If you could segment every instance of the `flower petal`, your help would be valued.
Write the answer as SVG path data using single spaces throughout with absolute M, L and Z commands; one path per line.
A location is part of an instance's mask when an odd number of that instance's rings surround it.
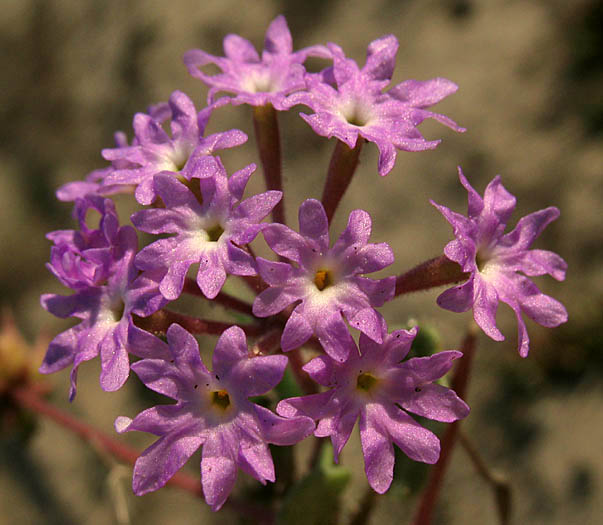
M 468 416 L 470 410 L 466 403 L 459 398 L 454 391 L 450 389 L 437 384 L 427 384 L 416 388 L 411 395 L 400 403 L 403 408 L 420 416 L 435 420 L 449 423 Z
M 232 441 L 231 436 L 227 436 L 222 433 L 216 432 L 204 443 L 202 451 L 201 470 L 201 478 L 204 496 L 206 501 L 214 511 L 218 511 L 225 502 L 233 488 L 236 480 L 237 472 L 237 467 L 234 459 L 231 453 L 231 449 L 238 449 L 238 443 Z
M 315 427 L 314 422 L 309 417 L 301 416 L 296 416 L 291 418 L 287 418 L 274 414 L 269 410 L 258 405 L 252 406 L 259 421 L 263 437 L 267 442 L 283 446 L 292 445 L 297 443 L 312 433 Z
M 279 15 L 271 22 L 266 32 L 264 47 L 267 52 L 273 54 L 290 54 L 293 48 L 292 43 L 292 38 L 284 16 L 283 15 Z
M 326 251 L 329 246 L 329 228 L 327 216 L 323 206 L 320 201 L 313 199 L 307 199 L 301 205 L 299 209 L 298 215 L 300 234 L 304 237 L 314 240 L 319 246 L 321 251 Z
M 281 339 L 281 349 L 286 352 L 292 350 L 301 346 L 312 336 L 314 331 L 312 327 L 305 318 L 304 316 L 300 314 L 297 308 L 292 313 L 286 323 Z
M 203 437 L 199 434 L 198 425 L 195 423 L 178 429 L 164 436 L 144 451 L 135 463 L 133 475 L 133 489 L 135 494 L 140 496 L 163 487 L 167 482 L 188 460 L 203 442 Z
M 379 417 L 376 412 L 367 407 L 366 412 L 361 414 L 359 423 L 361 444 L 364 458 L 366 476 L 370 485 L 377 493 L 382 494 L 386 492 L 389 488 L 393 479 L 393 470 L 395 458 L 394 453 L 393 446 L 388 436 L 384 434 L 381 429 L 382 425 L 375 425 L 375 420 Z

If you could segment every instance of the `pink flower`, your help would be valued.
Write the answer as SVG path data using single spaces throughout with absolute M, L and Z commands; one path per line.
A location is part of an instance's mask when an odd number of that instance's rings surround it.
M 507 222 L 515 207 L 516 199 L 502 186 L 500 176 L 495 177 L 488 185 L 482 198 L 468 182 L 459 167 L 459 178 L 468 193 L 468 217 L 458 214 L 444 206 L 431 202 L 444 216 L 453 228 L 456 239 L 446 245 L 444 252 L 449 259 L 458 263 L 464 271 L 472 274 L 465 283 L 447 290 L 438 297 L 438 303 L 441 307 L 456 312 L 463 312 L 472 308 L 475 321 L 489 337 L 497 341 L 505 339 L 496 326 L 496 314 L 499 301 L 506 303 L 514 310 L 518 324 L 518 344 L 520 356 L 527 357 L 529 350 L 529 338 L 522 316 L 522 312 L 539 324 L 548 327 L 555 327 L 567 321 L 567 311 L 561 303 L 542 293 L 528 277 L 548 274 L 558 281 L 564 280 L 567 264 L 559 255 L 549 251 L 529 248 L 549 223 L 558 218 L 560 212 L 556 207 L 550 207 L 530 214 L 520 219 L 514 230 L 504 235 Z

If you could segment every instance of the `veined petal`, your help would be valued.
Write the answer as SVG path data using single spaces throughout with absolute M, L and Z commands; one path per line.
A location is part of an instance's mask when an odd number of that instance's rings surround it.
M 279 15 L 271 22 L 266 32 L 264 47 L 266 51 L 272 54 L 289 54 L 293 51 L 292 38 L 284 16 L 283 15 Z
M 268 446 L 263 442 L 242 438 L 238 452 L 237 464 L 241 469 L 260 482 L 265 485 L 267 481 L 275 482 L 275 474 L 273 461 Z
M 272 389 L 281 381 L 288 362 L 287 357 L 282 355 L 270 355 L 266 356 L 249 357 L 240 360 L 230 371 L 223 372 L 224 374 L 228 373 L 229 381 L 233 381 L 237 384 L 237 388 L 246 396 L 253 396 L 265 394 Z M 217 370 L 216 365 L 213 370 Z
M 414 107 L 423 108 L 429 107 L 437 103 L 458 90 L 458 86 L 450 80 L 443 78 L 435 78 L 427 81 L 407 80 L 397 85 L 388 91 L 387 94 Z
M 416 387 L 414 394 L 404 400 L 401 404 L 403 408 L 420 416 L 435 420 L 449 423 L 465 417 L 469 414 L 470 408 L 456 394 L 454 391 L 437 384 L 427 384 L 420 387 Z
M 379 418 L 380 423 L 386 428 L 389 435 L 395 444 L 410 458 L 414 460 L 430 464 L 436 463 L 439 458 L 440 448 L 440 444 L 438 438 L 430 431 L 426 429 L 413 420 L 410 416 L 393 405 L 385 410 L 380 411 L 371 417 Z
M 256 415 L 259 421 L 263 436 L 267 442 L 283 446 L 295 444 L 311 434 L 315 427 L 314 422 L 309 417 L 297 416 L 291 418 L 287 418 L 274 414 L 269 410 L 258 405 L 253 406 Z
M 393 446 L 388 436 L 383 433 L 380 425 L 375 425 L 375 419 L 379 418 L 378 412 L 372 407 L 367 407 L 365 412 L 361 413 L 359 424 L 361 444 L 364 458 L 365 468 L 365 472 L 370 485 L 377 493 L 382 494 L 386 492 L 389 488 L 393 479 L 393 469 L 395 460 Z
M 501 341 L 505 338 L 496 326 L 496 314 L 499 300 L 497 291 L 494 287 L 481 278 L 476 278 L 475 281 L 473 310 L 475 321 L 487 335 L 496 341 Z
M 314 331 L 312 326 L 308 322 L 304 316 L 300 314 L 297 307 L 291 314 L 284 328 L 281 339 L 281 347 L 284 352 L 289 351 L 299 347 L 305 343 L 312 335 Z
M 216 297 L 220 291 L 226 279 L 226 272 L 222 261 L 217 251 L 208 251 L 200 257 L 199 268 L 197 275 L 197 283 L 202 292 L 207 298 L 212 299 Z
M 274 286 L 261 292 L 254 301 L 252 307 L 253 314 L 259 317 L 268 317 L 277 314 L 294 302 L 299 299 L 298 295 L 290 292 L 284 287 Z
M 237 467 L 232 451 L 238 449 L 238 443 L 233 442 L 233 437 L 228 435 L 214 433 L 205 442 L 202 450 L 201 471 L 201 477 L 204 496 L 206 501 L 211 507 L 215 511 L 219 510 L 226 500 L 233 488 L 236 480 L 237 472 Z
M 321 251 L 326 251 L 329 246 L 329 241 L 328 220 L 323 206 L 320 201 L 313 199 L 307 199 L 300 205 L 298 216 L 300 232 L 301 236 L 314 240 Z
M 319 324 L 316 328 L 316 334 L 326 353 L 336 361 L 343 362 L 346 360 L 352 351 L 356 351 L 356 345 L 342 317 L 340 312 L 336 312 L 324 320 L 320 320 Z
M 247 359 L 249 355 L 246 337 L 242 329 L 237 326 L 232 326 L 223 332 L 217 341 L 212 358 L 212 366 L 214 371 L 222 377 L 226 377 L 235 366 L 243 359 Z
M 133 477 L 133 489 L 135 494 L 139 496 L 156 490 L 164 486 L 171 477 L 181 468 L 204 441 L 197 424 L 193 423 L 165 435 L 144 451 L 135 463 Z

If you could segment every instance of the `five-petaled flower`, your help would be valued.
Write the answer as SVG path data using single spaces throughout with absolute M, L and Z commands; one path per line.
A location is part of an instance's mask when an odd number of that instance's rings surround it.
M 426 357 L 403 360 L 409 351 L 417 330 L 397 330 L 389 334 L 383 321 L 381 344 L 374 342 L 362 333 L 359 340 L 360 354 L 350 334 L 344 342 L 349 348 L 349 357 L 345 363 L 339 363 L 326 356 L 316 357 L 302 368 L 318 383 L 329 388 L 326 392 L 280 401 L 276 412 L 287 417 L 305 415 L 319 421 L 314 434 L 318 437 L 331 437 L 336 462 L 354 427 L 358 420 L 367 478 L 372 488 L 379 493 L 387 491 L 393 479 L 394 455 L 393 442 L 412 460 L 435 464 L 439 457 L 440 447 L 438 438 L 411 418 L 406 411 L 437 421 L 452 422 L 467 416 L 469 408 L 453 391 L 434 382 L 448 372 L 455 360 L 463 355 L 456 351 L 445 351 Z
M 216 93 L 223 92 L 236 94 L 231 100 L 234 105 L 247 104 L 254 106 L 262 106 L 270 104 L 278 110 L 284 110 L 283 101 L 286 95 L 305 88 L 305 69 L 302 65 L 309 56 L 330 58 L 331 54 L 324 46 L 316 45 L 293 52 L 292 38 L 285 19 L 282 15 L 274 19 L 267 29 L 263 52 L 261 58 L 249 41 L 237 35 L 232 34 L 226 35 L 223 46 L 226 57 L 216 57 L 198 49 L 188 51 L 184 56 L 184 61 L 191 75 L 201 80 L 210 87 L 208 95 L 208 103 L 213 103 Z M 214 75 L 205 74 L 200 68 L 212 63 L 221 69 L 221 73 Z
M 148 350 L 145 346 L 127 344 L 129 333 L 143 331 L 133 324 L 132 314 L 146 317 L 162 307 L 166 302 L 159 292 L 154 273 L 140 275 L 134 264 L 138 241 L 135 230 L 130 226 L 120 226 L 112 201 L 98 196 L 89 196 L 85 199 L 76 201 L 76 214 L 80 221 L 80 231 L 57 231 L 49 237 L 58 244 L 52 250 L 59 250 L 61 256 L 51 257 L 51 269 L 63 283 L 77 292 L 72 295 L 43 294 L 40 302 L 46 310 L 60 318 L 75 317 L 81 319 L 80 323 L 56 336 L 51 342 L 39 371 L 43 373 L 52 373 L 72 365 L 70 399 L 75 397 L 78 366 L 82 363 L 100 355 L 101 363 L 100 385 L 105 391 L 113 391 L 122 387 L 129 375 L 129 353 L 142 357 L 149 357 Z M 96 230 L 88 228 L 85 223 L 86 213 L 91 208 L 101 213 L 100 227 Z
M 212 360 L 212 373 L 207 369 L 200 358 L 198 345 L 194 337 L 176 323 L 167 330 L 167 345 L 155 337 L 156 353 L 169 352 L 170 359 L 144 359 L 133 364 L 132 368 L 148 388 L 176 400 L 175 404 L 158 406 L 145 410 L 132 420 L 126 417 L 118 417 L 114 425 L 119 433 L 135 430 L 156 434 L 160 439 L 142 453 L 136 462 L 133 477 L 133 492 L 140 495 L 159 489 L 180 469 L 197 449 L 202 445 L 201 479 L 206 502 L 216 511 L 222 506 L 233 488 L 239 468 L 264 484 L 275 479 L 274 467 L 268 444 L 292 445 L 309 435 L 314 429 L 314 421 L 304 416 L 284 418 L 252 402 L 248 398 L 266 393 L 280 382 L 288 360 L 284 355 L 254 356 L 249 353 L 244 332 L 236 325 L 223 332 L 216 345 Z
M 559 209 L 551 207 L 532 213 L 520 219 L 513 231 L 503 234 L 507 223 L 515 207 L 516 199 L 502 185 L 500 176 L 495 177 L 488 185 L 482 198 L 469 183 L 459 167 L 459 178 L 468 193 L 468 217 L 461 215 L 443 206 L 432 202 L 452 226 L 456 239 L 446 245 L 444 252 L 449 259 L 458 263 L 463 271 L 471 274 L 467 281 L 442 293 L 437 301 L 440 306 L 455 312 L 463 312 L 473 308 L 474 319 L 483 331 L 494 340 L 500 341 L 505 338 L 496 326 L 496 313 L 499 301 L 506 303 L 514 310 L 518 325 L 518 345 L 520 356 L 527 357 L 529 350 L 529 340 L 522 313 L 543 326 L 554 327 L 567 321 L 567 311 L 560 302 L 542 293 L 528 277 L 548 274 L 558 281 L 564 280 L 567 265 L 560 256 L 550 251 L 529 248 L 549 223 L 559 217 Z
M 237 146 L 247 141 L 247 135 L 238 129 L 203 136 L 211 114 L 216 108 L 225 104 L 226 100 L 218 101 L 198 112 L 189 97 L 180 91 L 176 91 L 170 96 L 169 103 L 154 106 L 149 114 L 137 113 L 134 118 L 133 125 L 135 135 L 132 144 L 103 150 L 103 157 L 113 163 L 113 167 L 105 174 L 97 191 L 102 193 L 105 186 L 113 191 L 116 185 L 136 186 L 135 197 L 139 203 L 147 205 L 155 201 L 156 197 L 154 182 L 154 176 L 160 173 L 167 173 L 184 181 L 190 181 L 192 177 L 212 177 L 212 172 L 204 173 L 204 168 L 211 154 L 218 150 Z M 170 121 L 171 138 L 163 128 L 162 123 Z
M 253 257 L 241 247 L 251 242 L 262 228 L 260 221 L 266 217 L 282 197 L 281 191 L 269 191 L 241 201 L 248 179 L 255 169 L 253 164 L 237 172 L 228 179 L 225 168 L 216 156 L 211 171 L 214 176 L 203 178 L 192 178 L 189 185 L 180 182 L 170 175 L 160 174 L 155 176 L 155 189 L 165 205 L 165 209 L 144 209 L 134 214 L 130 219 L 139 230 L 154 234 L 177 234 L 154 242 L 141 250 L 136 257 L 136 264 L 141 270 L 165 272 L 158 288 L 167 300 L 176 300 L 182 291 L 187 271 L 192 264 L 199 263 L 197 278 L 198 286 L 206 297 L 213 298 L 220 292 L 228 274 L 243 276 L 256 275 L 256 265 Z
M 355 210 L 350 214 L 347 227 L 333 247 L 329 247 L 328 221 L 322 204 L 313 198 L 302 202 L 299 211 L 300 234 L 281 224 L 270 224 L 262 230 L 266 241 L 275 253 L 292 261 L 294 265 L 283 262 L 274 262 L 257 257 L 258 271 L 269 287 L 257 296 L 253 304 L 253 313 L 260 317 L 268 317 L 281 311 L 291 304 L 299 301 L 286 323 L 281 340 L 282 350 L 287 351 L 299 347 L 315 334 L 327 353 L 335 359 L 343 361 L 347 358 L 350 346 L 343 344 L 349 330 L 342 318 L 342 312 L 350 324 L 377 342 L 381 343 L 381 315 L 375 310 L 393 297 L 395 285 L 395 277 L 373 280 L 362 275 L 383 269 L 393 263 L 393 252 L 387 243 L 367 243 L 371 232 L 371 219 L 368 213 L 362 210 Z
M 312 115 L 300 114 L 316 133 L 329 138 L 335 137 L 353 149 L 360 138 L 375 143 L 379 149 L 378 173 L 383 176 L 388 174 L 394 165 L 398 149 L 408 151 L 420 151 L 435 148 L 440 140 L 426 140 L 416 128 L 425 118 L 432 118 L 459 132 L 466 131 L 446 116 L 428 111 L 427 107 L 432 106 L 457 90 L 456 84 L 444 78 L 437 78 L 427 81 L 407 80 L 384 92 L 392 77 L 398 45 L 397 40 L 392 34 L 373 41 L 368 47 L 366 64 L 361 70 L 353 59 L 346 58 L 341 48 L 331 42 L 328 46 L 333 56 L 333 66 L 319 74 L 306 74 L 307 89 L 290 95 L 284 103 L 287 108 L 300 103 L 314 110 Z

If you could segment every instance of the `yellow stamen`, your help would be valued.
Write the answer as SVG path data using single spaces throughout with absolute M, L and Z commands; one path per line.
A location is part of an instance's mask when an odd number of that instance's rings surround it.
M 361 373 L 357 379 L 357 389 L 362 390 L 367 392 L 371 390 L 375 386 L 378 381 L 376 377 L 371 374 L 367 373 Z
M 314 279 L 314 283 L 318 289 L 321 291 L 328 287 L 332 285 L 333 283 L 332 275 L 330 271 L 321 269 L 316 271 Z
M 213 391 L 211 400 L 212 404 L 221 409 L 226 410 L 230 405 L 230 399 L 227 390 L 220 390 L 218 391 Z

